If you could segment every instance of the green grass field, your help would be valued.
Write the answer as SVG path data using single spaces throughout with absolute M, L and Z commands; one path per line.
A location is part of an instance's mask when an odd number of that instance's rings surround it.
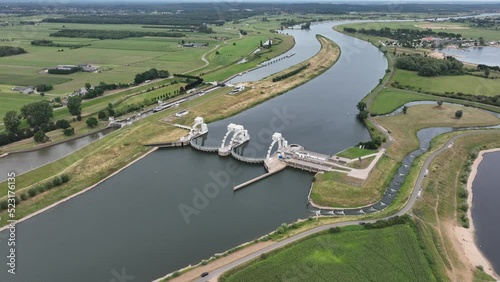
M 417 72 L 402 70 L 398 70 L 394 76 L 393 81 L 398 81 L 400 85 L 407 86 L 411 86 L 417 89 L 421 88 L 422 91 L 427 91 L 437 93 L 454 92 L 456 93 L 461 92 L 465 94 L 480 95 L 493 96 L 500 95 L 500 80 L 494 79 L 489 79 L 467 75 L 455 76 L 449 76 L 427 77 L 419 76 Z
M 352 159 L 357 159 L 357 158 L 372 154 L 376 153 L 376 150 L 372 150 L 357 148 L 359 147 L 353 147 L 351 148 L 350 148 L 341 152 L 342 153 L 337 154 L 337 156 Z
M 260 259 L 243 268 L 231 273 L 219 281 L 229 282 L 262 281 L 389 281 L 437 281 L 434 276 L 420 248 L 414 230 L 408 225 L 398 225 L 381 229 L 366 230 L 360 227 L 356 227 L 333 234 L 324 234 L 306 239 L 269 255 L 266 259 Z
M 3 118 L 6 112 L 13 110 L 17 111 L 19 113 L 20 108 L 25 104 L 42 100 L 47 99 L 37 94 L 33 94 L 27 95 L 20 93 L 11 91 L 11 87 L 7 86 L 0 86 L 0 123 L 3 123 Z
M 400 107 L 409 102 L 416 101 L 431 100 L 437 100 L 441 98 L 439 97 L 422 94 L 391 88 L 385 88 L 376 95 L 372 101 L 370 108 L 370 112 L 373 114 L 381 115 L 390 113 Z

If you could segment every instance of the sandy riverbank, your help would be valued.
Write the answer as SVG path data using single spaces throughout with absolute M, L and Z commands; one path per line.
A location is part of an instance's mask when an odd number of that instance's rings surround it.
M 466 229 L 455 225 L 454 232 L 456 239 L 460 242 L 461 252 L 470 264 L 474 267 L 482 265 L 486 273 L 494 277 L 495 279 L 500 280 L 500 277 L 492 268 L 491 264 L 478 247 L 476 243 L 474 225 L 471 214 L 473 194 L 473 182 L 477 174 L 479 166 L 483 159 L 484 154 L 494 152 L 500 151 L 500 149 L 493 149 L 480 152 L 477 158 L 473 163 L 472 168 L 467 184 L 467 189 L 469 193 L 468 201 L 469 209 L 467 214 L 470 221 L 470 228 Z

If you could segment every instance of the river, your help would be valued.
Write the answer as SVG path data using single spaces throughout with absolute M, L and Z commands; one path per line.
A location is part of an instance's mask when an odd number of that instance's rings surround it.
M 204 154 L 187 148 L 157 151 L 90 191 L 50 210 L 17 225 L 18 259 L 18 275 L 6 276 L 6 263 L 0 263 L 0 281 L 109 281 L 122 270 L 142 281 L 155 279 L 179 268 L 199 261 L 272 231 L 284 222 L 289 222 L 312 215 L 305 204 L 313 175 L 290 169 L 236 193 L 231 190 L 233 183 L 240 183 L 264 172 L 263 166 L 242 164 L 230 158 L 221 158 L 214 154 Z M 269 145 L 273 131 L 280 130 L 291 143 L 298 143 L 318 152 L 334 153 L 368 139 L 369 135 L 365 127 L 355 119 L 356 103 L 375 87 L 387 68 L 386 59 L 379 50 L 370 44 L 333 31 L 331 22 L 312 26 L 310 31 L 293 31 L 297 41 L 308 42 L 302 50 L 298 43 L 294 52 L 314 55 L 320 47 L 315 35 L 319 33 L 335 41 L 342 48 L 342 55 L 336 65 L 309 83 L 230 118 L 210 124 L 206 144 L 219 145 L 226 127 L 231 122 L 244 124 L 252 137 L 245 153 L 263 156 Z M 202 189 L 207 186 L 212 196 L 207 203 L 195 197 L 195 188 Z M 232 172 L 230 178 L 218 184 L 211 179 L 210 172 L 216 175 Z M 195 213 L 188 217 L 189 225 L 179 210 L 181 206 L 195 208 Z M 4 242 L 0 248 L 3 259 L 7 251 Z M 236 166 L 240 171 L 236 172 L 228 167 Z M 306 47 L 315 44 L 317 49 Z
M 472 215 L 475 231 L 477 243 L 480 249 L 490 262 L 496 273 L 500 273 L 500 227 L 498 223 L 498 216 L 500 213 L 500 207 L 497 202 L 500 198 L 500 174 L 498 173 L 500 166 L 500 151 L 499 152 L 484 154 L 484 158 L 479 166 L 477 174 L 473 183 Z
M 0 158 L 0 182 L 6 181 L 8 172 L 14 172 L 18 175 L 22 174 L 62 158 L 80 149 L 98 139 L 103 137 L 113 131 L 115 129 L 109 128 L 110 129 L 105 129 L 99 132 L 51 146 L 29 152 L 17 153 L 10 154 L 4 157 Z
M 474 48 L 456 49 L 448 49 L 450 48 L 442 49 L 438 49 L 439 52 L 443 52 L 447 55 L 455 56 L 459 60 L 465 62 L 476 64 L 482 64 L 490 66 L 500 66 L 500 47 L 472 47 Z

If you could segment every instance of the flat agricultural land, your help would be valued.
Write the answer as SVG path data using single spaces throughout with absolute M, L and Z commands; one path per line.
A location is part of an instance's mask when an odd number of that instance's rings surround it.
M 400 225 L 379 229 L 366 230 L 360 227 L 353 228 L 333 234 L 327 234 L 311 237 L 283 249 L 270 254 L 267 258 L 258 260 L 229 274 L 227 278 L 219 281 L 229 282 L 236 281 L 242 282 L 249 281 L 385 281 L 437 281 L 434 276 L 419 246 L 415 232 L 409 225 Z
M 419 76 L 417 72 L 397 69 L 392 81 L 397 81 L 400 85 L 411 86 L 417 89 L 421 88 L 422 91 L 425 91 L 437 93 L 454 92 L 456 93 L 460 92 L 466 94 L 492 96 L 500 95 L 500 80 L 483 78 L 469 75 L 451 76 L 447 76 L 427 77 Z
M 6 86 L 0 85 L 0 123 L 3 123 L 3 118 L 8 111 L 15 110 L 19 113 L 19 109 L 25 104 L 41 100 L 48 99 L 36 94 L 32 94 L 28 95 L 12 91 L 11 90 L 12 86 Z
M 0 58 L 0 117 L 8 110 L 19 110 L 22 105 L 41 98 L 14 96 L 3 95 L 14 86 L 31 86 L 44 83 L 52 84 L 55 88 L 48 92 L 45 99 L 51 99 L 57 96 L 66 95 L 84 86 L 87 82 L 95 85 L 101 82 L 112 83 L 132 83 L 135 75 L 151 68 L 168 70 L 171 74 L 189 72 L 193 75 L 204 74 L 203 78 L 207 81 L 220 80 L 253 67 L 263 61 L 286 52 L 294 45 L 293 37 L 274 33 L 270 31 L 279 27 L 280 19 L 270 17 L 266 23 L 259 18 L 252 18 L 236 23 L 229 22 L 222 26 L 211 26 L 215 32 L 211 34 L 192 32 L 181 32 L 187 36 L 180 38 L 156 37 L 128 38 L 116 40 L 106 39 L 50 37 L 50 33 L 63 29 L 90 29 L 118 31 L 145 31 L 158 32 L 163 30 L 156 28 L 145 28 L 141 25 L 120 24 L 75 24 L 43 23 L 33 26 L 23 26 L 17 25 L 0 28 L 0 38 L 7 41 L 0 41 L 0 46 L 14 46 L 23 48 L 29 53 Z M 178 90 L 182 84 L 145 93 L 147 88 L 171 81 L 165 80 L 142 85 L 138 87 L 110 92 L 101 97 L 83 102 L 83 115 L 89 115 L 103 109 L 110 103 L 137 104 L 144 100 Z M 48 74 L 43 70 L 63 64 L 89 64 L 100 67 L 101 72 L 96 73 L 79 72 L 67 75 Z M 57 44 L 68 44 L 91 45 L 76 49 L 60 47 L 32 46 L 31 40 L 50 40 Z M 241 64 L 235 64 L 250 54 L 259 47 L 260 42 L 272 38 L 275 44 L 271 49 L 266 49 L 253 56 L 249 62 Z M 67 110 L 63 109 L 55 112 L 54 119 L 71 118 Z M 182 41 L 209 45 L 205 47 L 181 47 Z M 239 29 L 245 30 L 247 35 L 239 36 Z M 57 50 L 64 49 L 63 53 Z

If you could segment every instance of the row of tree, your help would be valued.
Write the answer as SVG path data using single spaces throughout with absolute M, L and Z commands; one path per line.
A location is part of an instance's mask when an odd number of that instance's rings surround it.
M 24 49 L 20 47 L 8 46 L 0 46 L 0 57 L 10 56 L 15 55 L 27 53 L 28 52 Z
M 60 43 L 54 43 L 53 41 L 49 40 L 41 39 L 43 40 L 35 40 L 31 41 L 31 45 L 35 46 L 54 47 L 65 48 L 76 49 L 84 47 L 91 46 L 91 44 L 80 44 Z
M 403 55 L 399 56 L 396 60 L 396 67 L 400 69 L 408 70 L 413 71 L 418 71 L 419 76 L 424 76 L 428 77 L 444 75 L 458 75 L 465 74 L 465 70 L 463 68 L 463 64 L 452 56 L 448 56 L 443 60 L 424 56 L 417 54 L 413 54 L 411 55 Z
M 295 75 L 299 73 L 305 69 L 309 66 L 310 66 L 310 64 L 306 64 L 296 69 L 282 75 L 274 77 L 272 80 L 274 82 L 280 81 Z
M 184 37 L 185 35 L 181 33 L 171 32 L 148 32 L 142 31 L 112 30 L 73 29 L 63 29 L 49 35 L 55 37 L 85 38 L 109 39 L 121 39 L 133 37 L 147 37 L 145 36 L 154 37 Z

